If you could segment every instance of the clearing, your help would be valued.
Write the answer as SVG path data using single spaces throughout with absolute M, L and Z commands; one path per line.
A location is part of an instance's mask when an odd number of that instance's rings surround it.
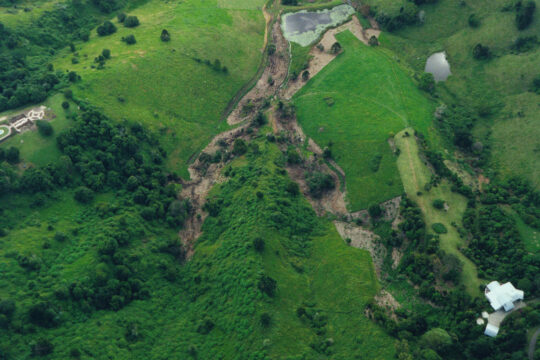
M 433 187 L 428 191 L 424 191 L 424 185 L 430 182 L 432 173 L 419 156 L 417 143 L 414 134 L 414 129 L 407 128 L 395 136 L 396 146 L 402 151 L 396 162 L 408 197 L 418 204 L 424 215 L 427 231 L 433 233 L 432 225 L 436 223 L 443 223 L 448 232 L 440 235 L 440 245 L 443 250 L 457 256 L 463 263 L 463 270 L 461 279 L 470 295 L 480 295 L 479 286 L 483 283 L 478 277 L 475 264 L 460 252 L 459 248 L 466 245 L 464 240 L 460 238 L 456 226 L 461 226 L 461 221 L 467 202 L 463 196 L 450 191 L 451 185 L 444 179 L 438 187 Z M 443 199 L 447 205 L 447 209 L 436 210 L 432 205 L 434 199 Z M 404 136 L 406 132 L 410 136 Z

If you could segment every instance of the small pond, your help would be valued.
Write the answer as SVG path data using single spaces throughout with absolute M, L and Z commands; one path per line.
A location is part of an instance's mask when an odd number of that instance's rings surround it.
M 348 5 L 340 5 L 331 9 L 327 9 L 314 12 L 309 12 L 305 10 L 293 13 L 288 13 L 283 15 L 281 24 L 283 33 L 286 39 L 290 41 L 295 42 L 303 46 L 309 45 L 319 38 L 319 37 L 327 28 L 334 27 L 344 22 L 354 13 L 354 9 Z
M 450 69 L 450 65 L 447 60 L 445 52 L 438 52 L 431 55 L 427 60 L 425 68 L 425 72 L 433 74 L 434 78 L 436 82 L 445 81 L 451 73 Z

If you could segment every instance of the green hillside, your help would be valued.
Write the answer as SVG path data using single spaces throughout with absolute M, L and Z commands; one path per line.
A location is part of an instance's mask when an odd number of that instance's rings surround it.
M 54 358 L 67 358 L 77 350 L 83 358 L 148 359 L 187 358 L 260 359 L 267 357 L 275 358 L 348 359 L 352 354 L 367 356 L 371 359 L 393 359 L 392 339 L 363 315 L 365 307 L 379 287 L 368 252 L 348 247 L 328 221 L 317 218 L 306 200 L 300 195 L 291 196 L 287 189 L 288 179 L 277 160 L 281 155 L 276 146 L 263 141 L 258 143 L 260 154 L 247 153 L 246 158 L 231 164 L 225 172 L 230 178 L 211 192 L 211 215 L 206 221 L 193 258 L 183 266 L 172 256 L 167 244 L 173 244 L 176 234 L 151 223 L 137 221 L 138 215 L 127 207 L 118 214 L 114 211 L 124 200 L 123 195 L 102 194 L 90 205 L 81 205 L 73 201 L 68 191 L 41 207 L 20 207 L 16 213 L 9 211 L 13 204 L 30 203 L 30 198 L 15 196 L 2 201 L 2 210 L 9 220 L 1 225 L 10 231 L 1 241 L 2 275 L 0 298 L 14 300 L 17 308 L 10 323 L 14 332 L 0 341 L 1 349 L 22 359 L 29 358 L 32 342 L 45 337 L 54 345 Z M 113 276 L 116 261 L 123 261 L 139 279 L 147 295 L 136 298 L 116 311 L 96 310 L 86 302 L 73 298 L 74 285 Z M 120 246 L 112 258 L 104 257 L 98 240 L 115 229 L 121 217 L 132 238 L 129 244 Z M 45 301 L 56 315 L 53 324 L 38 326 L 27 320 L 29 308 Z M 276 279 L 276 290 L 260 290 L 262 277 Z M 256 238 L 264 244 L 254 248 Z M 260 322 L 264 313 L 269 322 Z M 58 233 L 67 235 L 62 241 Z M 109 287 L 116 280 L 108 280 Z

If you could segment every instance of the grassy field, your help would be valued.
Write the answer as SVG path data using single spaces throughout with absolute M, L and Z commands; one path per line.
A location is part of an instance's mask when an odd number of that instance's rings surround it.
M 168 161 L 169 167 L 187 177 L 187 163 L 191 156 L 204 147 L 215 134 L 225 128 L 226 124 L 220 122 L 220 117 L 228 102 L 241 87 L 255 72 L 260 59 L 264 32 L 264 20 L 260 9 L 265 1 L 216 0 L 204 1 L 163 2 L 151 0 L 129 13 L 139 18 L 141 24 L 135 28 L 126 28 L 113 19 L 119 31 L 110 36 L 98 37 L 94 30 L 89 42 L 77 44 L 79 64 L 72 64 L 73 54 L 67 50 L 60 54 L 55 64 L 57 68 L 77 71 L 84 79 L 73 88 L 75 95 L 103 108 L 107 115 L 119 120 L 124 118 L 140 122 L 161 133 L 164 146 L 169 153 Z M 104 48 L 111 49 L 111 58 L 102 70 L 94 69 L 94 58 L 100 54 Z M 196 62 L 195 58 L 212 62 L 218 59 L 228 72 L 217 71 L 202 62 Z M 135 36 L 137 43 L 130 46 L 122 42 L 120 38 L 131 34 Z M 171 36 L 170 42 L 159 41 L 162 29 L 167 29 Z
M 22 162 L 43 166 L 55 160 L 61 155 L 56 145 L 56 137 L 60 132 L 68 127 L 70 122 L 66 117 L 67 112 L 75 111 L 75 106 L 72 102 L 69 110 L 62 109 L 61 103 L 66 100 L 62 94 L 55 94 L 42 104 L 51 109 L 56 117 L 50 121 L 54 131 L 53 136 L 47 137 L 43 136 L 37 131 L 27 131 L 21 134 L 12 135 L 10 138 L 0 144 L 0 147 L 5 149 L 11 146 L 17 147 L 20 152 L 20 157 Z M 28 108 L 9 112 L 9 114 L 15 114 L 34 107 L 33 106 Z
M 323 147 L 333 142 L 332 151 L 337 162 L 344 170 L 347 175 L 347 197 L 350 210 L 354 211 L 366 208 L 372 204 L 387 200 L 402 193 L 403 189 L 393 154 L 387 140 L 395 133 L 411 125 L 428 136 L 432 135 L 431 121 L 433 106 L 430 102 L 416 87 L 405 70 L 396 62 L 392 53 L 384 48 L 372 48 L 364 45 L 348 31 L 336 35 L 345 51 L 312 79 L 292 98 L 297 108 L 298 119 L 307 134 Z
M 515 11 L 500 11 L 508 2 L 504 0 L 482 0 L 467 2 L 466 6 L 461 6 L 459 2 L 448 0 L 440 0 L 436 4 L 423 6 L 426 13 L 425 25 L 411 26 L 392 34 L 383 34 L 382 39 L 383 44 L 391 48 L 409 63 L 416 71 L 423 71 L 426 58 L 435 51 L 446 51 L 453 75 L 445 82 L 438 86 L 441 99 L 445 102 L 456 102 L 468 105 L 479 112 L 488 113 L 478 120 L 475 133 L 483 142 L 486 136 L 493 147 L 490 167 L 500 172 L 503 176 L 518 175 L 525 177 L 539 189 L 538 175 L 540 170 L 535 150 L 540 148 L 538 126 L 535 126 L 535 115 L 540 96 L 528 92 L 532 80 L 538 73 L 537 65 L 540 60 L 540 50 L 537 45 L 527 52 L 517 53 L 511 49 L 516 38 L 537 35 L 540 30 L 540 18 L 537 13 L 532 23 L 526 30 L 518 31 L 515 24 Z M 473 58 L 472 49 L 478 42 L 488 46 L 494 55 L 490 61 L 478 61 Z M 467 21 L 469 15 L 475 13 L 480 19 L 481 25 L 477 28 L 469 27 Z
M 445 180 L 438 186 L 428 191 L 424 191 L 424 185 L 430 181 L 432 173 L 423 162 L 419 156 L 417 143 L 412 128 L 408 128 L 395 135 L 396 146 L 401 150 L 397 163 L 407 196 L 419 205 L 424 215 L 428 231 L 432 233 L 432 225 L 436 223 L 442 223 L 449 232 L 445 234 L 440 234 L 440 245 L 443 250 L 457 256 L 463 263 L 463 271 L 461 279 L 467 290 L 472 295 L 479 295 L 479 286 L 482 282 L 478 277 L 476 267 L 473 262 L 464 256 L 458 249 L 466 244 L 460 237 L 454 225 L 461 226 L 461 221 L 467 202 L 464 197 L 456 193 L 451 192 L 449 183 Z M 433 207 L 432 202 L 436 199 L 444 200 L 448 206 L 447 210 L 439 210 Z M 412 136 L 405 137 L 406 131 Z
M 526 224 L 524 222 L 518 214 L 511 210 L 509 210 L 510 213 L 514 218 L 516 222 L 517 228 L 523 241 L 524 241 L 525 249 L 531 253 L 535 253 L 536 254 L 540 252 L 540 231 L 532 228 Z

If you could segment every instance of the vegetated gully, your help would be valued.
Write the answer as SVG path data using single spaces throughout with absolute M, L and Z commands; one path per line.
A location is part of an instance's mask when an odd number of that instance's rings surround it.
M 264 110 L 275 133 L 286 137 L 288 141 L 280 145 L 284 152 L 289 145 L 300 146 L 304 144 L 306 137 L 296 120 L 296 116 L 285 117 L 275 104 L 281 99 L 288 100 L 306 83 L 302 80 L 287 81 L 291 54 L 289 44 L 282 34 L 280 23 L 281 13 L 271 13 L 265 5 L 262 10 L 266 21 L 265 40 L 261 51 L 266 60 L 261 63 L 262 68 L 256 73 L 257 77 L 244 86 L 236 97 L 237 105 L 228 107 L 227 122 L 231 125 L 239 125 L 234 129 L 218 134 L 201 152 L 213 155 L 217 150 L 230 151 L 236 138 L 248 140 L 251 136 L 246 130 L 257 113 Z M 344 189 L 345 173 L 332 159 L 325 162 L 317 161 L 323 156 L 323 150 L 310 138 L 306 149 L 314 154 L 301 165 L 287 165 L 288 174 L 296 182 L 319 216 L 330 213 L 341 219 L 362 219 L 366 221 L 366 212 L 348 213 L 346 205 Z M 221 171 L 227 163 L 223 162 L 207 164 L 198 158 L 189 166 L 190 180 L 184 182 L 180 197 L 191 199 L 192 211 L 179 235 L 186 250 L 186 255 L 188 259 L 193 255 L 195 242 L 202 232 L 202 225 L 207 215 L 202 209 L 209 192 L 214 185 L 224 181 Z M 352 223 L 347 226 L 346 232 L 343 225 L 336 222 L 336 227 L 343 238 L 351 238 L 351 246 L 361 247 L 371 252 L 378 275 L 384 255 L 384 249 L 377 244 L 377 235 Z M 372 35 L 378 36 L 380 32 L 377 28 L 364 30 L 355 16 L 351 20 L 336 28 L 327 31 L 319 41 L 328 50 L 335 41 L 335 34 L 349 29 L 358 39 L 366 44 Z M 305 177 L 306 171 L 321 171 L 332 175 L 336 184 L 334 189 L 317 198 L 310 195 Z M 312 58 L 307 69 L 311 76 L 315 75 L 337 56 L 314 46 L 310 53 Z M 389 217 L 396 217 L 395 201 L 385 210 Z M 274 100 L 270 108 L 265 110 L 268 100 Z M 351 226 L 357 227 L 363 231 L 350 231 Z M 275 51 L 267 52 L 270 45 L 275 46 Z

